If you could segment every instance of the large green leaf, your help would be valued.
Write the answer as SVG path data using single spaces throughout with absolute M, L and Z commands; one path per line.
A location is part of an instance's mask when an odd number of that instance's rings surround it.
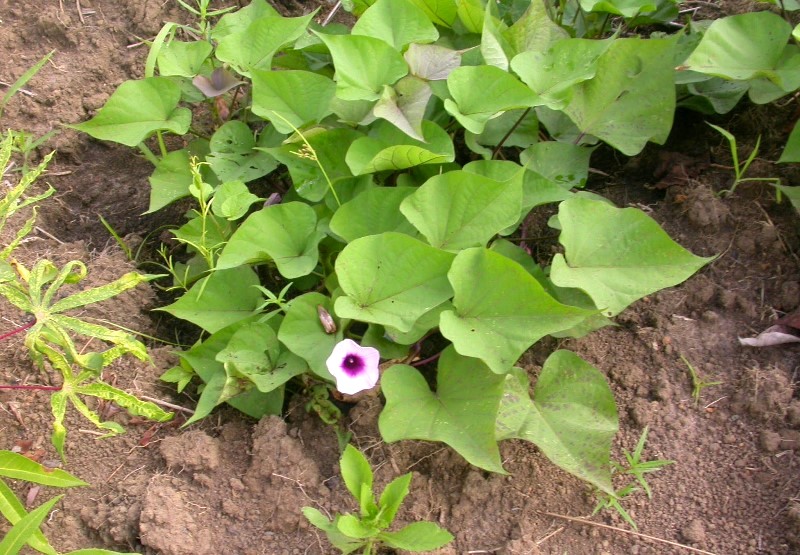
M 561 110 L 571 101 L 574 91 L 574 85 L 595 77 L 599 57 L 612 45 L 613 39 L 601 40 L 594 40 L 575 38 L 559 40 L 546 50 L 525 51 L 511 59 L 511 68 L 540 98 L 542 103 L 555 110 Z
M 170 76 L 174 75 L 183 77 L 192 78 L 198 74 L 203 64 L 213 50 L 211 43 L 204 41 L 185 42 L 174 40 L 162 46 L 157 58 L 159 73 L 164 76 Z
M 256 149 L 256 147 L 267 147 L 278 138 L 273 137 L 267 132 L 262 133 L 257 142 L 252 131 L 244 122 L 237 120 L 232 120 L 219 127 L 212 136 L 210 142 L 210 154 L 205 158 L 215 175 L 223 182 L 235 180 L 240 180 L 246 182 L 252 181 L 273 171 L 278 165 L 276 160 L 269 154 L 262 149 Z
M 346 296 L 337 299 L 335 305 L 336 314 L 342 318 L 351 318 L 393 327 L 403 332 L 409 331 L 417 320 L 424 314 L 449 298 L 453 292 L 446 275 L 454 255 L 430 246 L 407 235 L 393 232 L 387 232 L 357 239 L 347 245 L 336 260 L 336 271 L 340 285 Z
M 561 202 L 558 217 L 562 230 L 559 240 L 565 249 L 565 255 L 557 254 L 552 261 L 551 279 L 558 286 L 580 288 L 587 292 L 607 316 L 616 315 L 633 302 L 658 290 L 681 283 L 712 259 L 695 256 L 673 241 L 654 220 L 637 208 L 620 209 L 601 201 L 577 197 Z
M 423 10 L 406 0 L 378 0 L 364 12 L 353 27 L 351 33 L 355 35 L 368 36 L 383 40 L 393 46 L 396 50 L 401 51 L 410 43 L 425 43 L 434 42 L 440 35 Z
M 454 538 L 451 533 L 430 521 L 422 521 L 409 524 L 394 532 L 381 532 L 377 537 L 385 544 L 395 549 L 405 550 L 413 552 L 432 551 L 440 548 L 451 542 Z
M 444 105 L 447 111 L 455 117 L 470 132 L 480 134 L 488 120 L 502 112 L 513 109 L 531 107 L 541 102 L 529 87 L 519 81 L 514 75 L 493 66 L 465 66 L 452 71 L 447 78 L 447 83 L 452 99 L 446 99 Z
M 335 95 L 336 84 L 325 76 L 306 71 L 268 71 L 252 70 L 253 94 L 252 110 L 255 114 L 271 121 L 274 127 L 281 133 L 290 134 L 294 131 L 292 127 L 300 128 L 309 123 L 317 123 L 332 112 L 331 102 Z
M 327 369 L 326 362 L 334 347 L 343 337 L 342 325 L 341 321 L 334 313 L 332 301 L 329 297 L 316 292 L 311 292 L 292 299 L 288 306 L 285 317 L 278 332 L 278 339 L 293 352 L 304 359 L 315 374 L 333 382 L 333 378 Z M 337 331 L 333 333 L 327 333 L 320 320 L 319 307 L 328 312 L 337 326 Z
M 497 233 L 518 220 L 522 199 L 522 187 L 521 178 L 500 182 L 464 171 L 453 171 L 431 178 L 403 202 L 400 209 L 403 214 L 426 238 L 431 245 L 444 250 L 457 251 L 470 247 L 483 246 Z
M 586 184 L 588 177 L 590 157 L 594 149 L 567 143 L 555 141 L 542 141 L 531 146 L 520 155 L 520 161 L 529 170 L 534 172 L 566 189 L 577 188 L 583 188 Z
M 243 31 L 249 27 L 253 22 L 266 16 L 279 16 L 279 13 L 265 0 L 252 0 L 248 5 L 240 9 L 225 14 L 220 19 L 211 32 L 211 38 L 216 41 L 220 41 L 227 36 L 233 33 Z
M 539 283 L 521 266 L 507 257 L 484 248 L 473 248 L 462 251 L 456 256 L 448 276 L 455 292 L 453 302 L 454 310 L 442 312 L 440 319 L 440 332 L 452 342 L 456 350 L 462 355 L 481 358 L 493 372 L 500 374 L 509 372 L 523 352 L 543 336 L 572 327 L 590 315 L 589 311 L 560 304 L 547 293 Z
M 272 260 L 284 277 L 291 279 L 307 275 L 316 267 L 318 260 L 318 244 L 324 236 L 323 232 L 318 230 L 316 213 L 309 205 L 299 202 L 291 202 L 282 204 L 268 206 L 250 215 L 234 233 L 220 255 L 217 265 L 218 270 Z
M 277 15 L 267 15 L 256 20 L 243 30 L 230 33 L 220 40 L 216 50 L 216 56 L 219 60 L 230 64 L 243 74 L 249 76 L 252 69 L 270 70 L 272 63 L 272 58 L 280 49 L 292 43 L 303 35 L 316 11 L 301 17 L 287 18 Z
M 179 318 L 190 321 L 207 331 L 213 333 L 253 314 L 259 303 L 261 296 L 256 287 L 259 283 L 258 278 L 252 269 L 245 266 L 215 271 L 209 276 L 195 283 L 192 288 L 172 304 L 157 310 L 163 310 Z
M 454 148 L 451 138 L 441 127 L 430 121 L 422 121 L 422 129 L 426 142 L 415 140 L 390 123 L 381 121 L 374 124 L 370 132 L 370 136 L 361 138 L 353 142 L 346 156 L 346 162 L 355 176 L 387 170 L 399 170 L 425 164 L 436 164 L 454 161 Z
M 603 491 L 613 494 L 610 473 L 610 452 L 612 440 L 618 429 L 618 419 L 614 397 L 603 375 L 589 364 L 570 351 L 557 350 L 548 357 L 535 386 L 533 400 L 530 400 L 528 378 L 524 371 L 518 369 L 506 376 L 505 390 L 498 413 L 496 428 L 498 440 L 517 438 L 533 442 L 554 463 L 563 469 L 589 482 Z
M 410 187 L 372 187 L 342 205 L 334 214 L 329 224 L 331 231 L 349 243 L 360 237 L 377 234 L 387 231 L 394 231 L 414 235 L 416 231 L 400 211 L 400 206 L 404 199 L 417 189 Z
M 528 3 L 527 9 L 514 24 L 502 33 L 514 53 L 518 54 L 528 51 L 544 51 L 557 41 L 569 37 L 568 32 L 550 19 L 546 2 L 536 0 Z
M 343 35 L 332 35 L 317 33 L 329 49 L 336 69 L 337 96 L 345 100 L 377 100 L 382 92 L 385 85 L 391 85 L 408 73 L 408 66 L 400 53 L 383 40 L 369 36 Z
M 76 129 L 86 133 L 97 139 L 107 140 L 134 147 L 158 130 L 167 130 L 179 135 L 187 133 L 192 117 L 190 109 L 178 107 L 181 94 L 179 86 L 166 77 L 151 77 L 146 79 L 126 81 L 119 86 L 93 118 L 83 123 L 72 125 Z
M 598 61 L 596 76 L 575 86 L 571 103 L 563 110 L 583 132 L 596 136 L 628 155 L 638 154 L 649 140 L 663 145 L 671 129 L 675 106 L 675 90 L 672 52 L 675 46 L 675 39 L 647 39 L 629 38 L 615 40 Z
M 778 15 L 767 11 L 761 11 L 725 17 L 714 21 L 704 34 L 700 43 L 686 61 L 682 68 L 723 78 L 737 80 L 768 79 L 785 92 L 790 92 L 800 87 L 800 56 L 796 45 L 787 45 L 792 33 L 792 26 Z
M 413 366 L 395 365 L 388 369 L 382 377 L 382 390 L 386 398 L 386 404 L 379 418 L 379 426 L 382 438 L 388 442 L 410 439 L 445 442 L 473 465 L 495 472 L 504 473 L 495 436 L 495 421 L 503 389 L 504 378 L 492 372 L 478 360 L 460 356 L 451 346 L 444 350 L 438 364 L 436 392 L 431 392 L 425 379 Z

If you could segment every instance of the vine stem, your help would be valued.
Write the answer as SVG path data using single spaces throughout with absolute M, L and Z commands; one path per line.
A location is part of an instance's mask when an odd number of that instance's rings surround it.
M 413 362 L 410 365 L 414 367 L 419 367 L 432 362 L 436 360 L 441 356 L 441 352 L 439 352 L 425 359 Z
M 506 141 L 521 123 L 528 114 L 532 108 L 528 107 L 522 114 L 514 124 L 508 131 L 495 148 L 492 155 L 492 159 L 495 158 Z
M 30 322 L 13 330 L 2 335 L 0 335 L 0 340 L 3 340 L 29 329 L 33 326 L 35 322 Z

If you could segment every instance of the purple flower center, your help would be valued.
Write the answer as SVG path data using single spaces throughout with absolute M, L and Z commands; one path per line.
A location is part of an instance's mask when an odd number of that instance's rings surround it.
M 365 366 L 363 358 L 356 354 L 349 353 L 343 359 L 341 367 L 348 376 L 354 377 L 360 374 L 364 370 Z

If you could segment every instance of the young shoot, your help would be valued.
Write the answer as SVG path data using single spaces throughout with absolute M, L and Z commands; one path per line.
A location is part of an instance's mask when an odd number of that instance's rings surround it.
M 702 392 L 705 388 L 722 384 L 724 382 L 718 381 L 705 381 L 705 379 L 701 377 L 691 363 L 681 354 L 680 357 L 687 367 L 689 371 L 692 382 L 692 397 L 695 402 L 696 407 L 699 403 L 699 399 Z

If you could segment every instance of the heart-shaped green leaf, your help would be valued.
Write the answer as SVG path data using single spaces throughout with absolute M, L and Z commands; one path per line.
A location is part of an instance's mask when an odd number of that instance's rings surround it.
M 551 279 L 558 286 L 580 288 L 587 292 L 607 316 L 616 315 L 633 302 L 649 294 L 682 282 L 713 259 L 699 257 L 684 249 L 670 238 L 653 219 L 637 208 L 619 209 L 604 202 L 585 198 L 574 197 L 561 203 L 558 218 L 562 231 L 559 240 L 565 249 L 565 255 L 557 254 L 552 261 Z M 590 227 L 585 222 L 593 222 Z
M 483 246 L 498 232 L 517 221 L 520 214 L 522 195 L 521 178 L 500 182 L 476 174 L 463 171 L 453 171 L 431 178 L 403 202 L 400 209 L 403 214 L 426 238 L 432 246 L 445 250 L 456 251 L 475 246 Z
M 293 352 L 303 358 L 308 364 L 312 371 L 323 378 L 333 382 L 333 377 L 326 368 L 326 361 L 336 345 L 343 337 L 340 320 L 334 314 L 333 303 L 329 297 L 313 291 L 297 297 L 291 301 L 278 333 L 278 339 Z M 337 325 L 338 330 L 333 333 L 327 333 L 321 323 L 317 307 L 321 307 L 329 313 Z
M 535 386 L 533 400 L 529 396 L 528 378 L 524 371 L 517 369 L 506 376 L 505 389 L 498 414 L 496 428 L 498 440 L 517 438 L 533 442 L 556 465 L 610 494 L 614 492 L 610 477 L 610 456 L 611 442 L 618 429 L 618 418 L 613 394 L 605 378 L 599 371 L 570 351 L 557 350 L 548 357 Z
M 413 227 L 399 210 L 402 201 L 417 189 L 410 187 L 372 187 L 361 193 L 351 200 L 343 204 L 334 214 L 330 222 L 330 230 L 349 243 L 360 237 L 377 234 L 388 231 L 395 231 L 412 235 L 416 234 Z
M 504 111 L 534 106 L 540 102 L 537 96 L 529 87 L 518 80 L 514 75 L 493 66 L 463 66 L 450 73 L 447 79 L 447 83 L 452 99 L 445 99 L 444 107 L 452 115 L 469 131 L 476 134 L 482 133 L 486 122 L 491 118 Z
M 257 143 L 252 131 L 243 121 L 233 120 L 226 123 L 219 127 L 212 136 L 209 144 L 211 152 L 206 158 L 212 170 L 219 180 L 223 182 L 237 180 L 247 182 L 252 181 L 273 171 L 278 165 L 275 159 L 262 149 L 256 149 L 256 147 L 267 147 L 278 139 L 267 132 L 261 133 Z
M 93 118 L 83 123 L 71 126 L 97 139 L 111 141 L 134 147 L 158 130 L 167 130 L 179 135 L 187 133 L 191 120 L 191 110 L 178 106 L 181 94 L 179 86 L 166 77 L 151 77 L 146 79 L 126 81 L 119 86 Z
M 405 234 L 387 232 L 357 239 L 347 245 L 336 260 L 336 271 L 340 285 L 346 296 L 337 299 L 335 305 L 336 314 L 342 318 L 351 318 L 393 327 L 403 332 L 409 331 L 420 317 L 449 298 L 453 293 L 446 276 L 454 255 L 430 246 Z
M 443 442 L 451 446 L 469 462 L 481 468 L 495 472 L 504 473 L 495 436 L 495 419 L 502 394 L 504 378 L 493 373 L 480 361 L 458 355 L 452 347 L 444 349 L 438 364 L 436 392 L 431 392 L 425 379 L 413 366 L 395 365 L 388 369 L 382 377 L 382 390 L 386 398 L 386 405 L 379 418 L 379 426 L 382 438 L 389 443 L 405 439 L 414 439 Z
M 246 264 L 254 264 L 270 260 L 275 263 L 280 273 L 289 280 L 307 275 L 316 267 L 318 260 L 318 244 L 324 236 L 324 232 L 317 230 L 317 215 L 309 205 L 299 202 L 290 202 L 282 204 L 268 206 L 250 215 L 234 233 L 224 248 L 217 263 L 217 269 L 233 268 Z
M 352 34 L 374 37 L 390 44 L 398 51 L 402 51 L 407 44 L 414 43 L 427 43 L 436 41 L 440 35 L 423 10 L 407 0 L 378 0 L 364 12 L 352 28 Z
M 440 319 L 440 330 L 460 354 L 479 358 L 485 362 L 494 373 L 503 374 L 509 372 L 523 352 L 543 336 L 572 327 L 587 317 L 591 312 L 557 303 L 523 267 L 506 257 L 484 248 L 473 248 L 461 251 L 455 258 L 448 276 L 455 292 L 453 300 L 454 310 L 443 312 Z
M 257 115 L 269 120 L 280 133 L 291 134 L 295 128 L 300 128 L 310 123 L 317 123 L 331 113 L 331 102 L 335 95 L 336 86 L 334 82 L 325 76 L 306 71 L 268 71 L 252 70 L 253 96 L 252 111 Z

